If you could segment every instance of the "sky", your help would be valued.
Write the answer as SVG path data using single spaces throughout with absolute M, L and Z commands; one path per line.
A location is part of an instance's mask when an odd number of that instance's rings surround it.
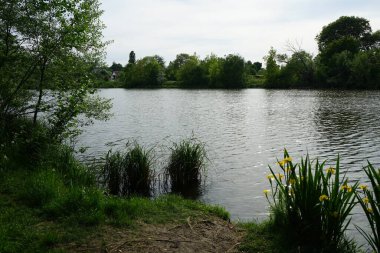
M 102 19 L 106 27 L 103 33 L 105 41 L 113 41 L 107 48 L 106 63 L 116 62 L 125 65 L 128 61 L 130 51 L 134 51 L 137 59 L 158 54 L 163 57 L 167 64 L 174 59 L 178 53 L 198 54 L 202 59 L 211 53 L 221 56 L 232 54 L 239 54 L 247 60 L 263 62 L 263 58 L 272 46 L 280 53 L 289 52 L 289 44 L 303 49 L 315 55 L 318 53 L 315 38 L 322 28 L 342 16 L 356 16 L 368 19 L 373 31 L 380 30 L 380 0 L 101 0 L 101 7 L 104 11 Z

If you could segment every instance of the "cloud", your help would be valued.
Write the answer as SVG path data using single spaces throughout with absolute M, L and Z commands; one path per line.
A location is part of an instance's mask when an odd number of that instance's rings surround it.
M 167 62 L 174 59 L 176 54 L 184 52 L 189 53 L 197 52 L 201 57 L 214 53 L 221 56 L 231 53 L 238 53 L 247 59 L 261 62 L 263 57 L 272 46 L 281 51 L 285 51 L 285 46 L 288 41 L 296 41 L 301 42 L 303 48 L 315 54 L 317 53 L 317 46 L 314 38 L 324 26 L 343 15 L 352 15 L 364 17 L 370 20 L 374 30 L 380 29 L 380 17 L 376 14 L 380 7 L 380 0 L 373 1 L 341 0 L 335 1 L 321 0 L 317 1 L 305 0 L 289 0 L 285 1 L 275 0 L 264 1 L 260 0 L 128 0 L 103 0 L 102 5 L 104 11 L 103 20 L 107 27 L 104 33 L 105 39 L 115 41 L 108 47 L 107 63 L 114 61 L 125 64 L 128 60 L 129 51 L 134 50 L 139 58 L 144 56 L 158 54 L 164 57 Z

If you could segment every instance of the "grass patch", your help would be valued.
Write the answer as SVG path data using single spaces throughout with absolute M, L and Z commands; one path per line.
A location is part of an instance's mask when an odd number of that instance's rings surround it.
M 294 245 L 289 242 L 288 238 L 286 231 L 282 231 L 274 225 L 272 221 L 267 221 L 260 223 L 252 222 L 239 224 L 239 226 L 246 230 L 247 234 L 238 249 L 244 252 L 250 252 L 254 253 L 258 252 L 265 253 L 277 253 L 298 252 Z

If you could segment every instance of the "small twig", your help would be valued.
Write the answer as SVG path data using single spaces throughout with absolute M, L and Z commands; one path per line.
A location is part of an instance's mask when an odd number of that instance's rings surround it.
M 237 246 L 241 244 L 240 242 L 239 242 L 235 244 L 230 248 L 226 251 L 226 253 L 230 252 Z
M 215 225 L 215 226 L 218 225 L 214 222 L 209 220 L 200 220 L 202 221 L 198 221 L 200 222 L 208 224 Z
M 184 242 L 192 243 L 194 241 L 184 240 L 176 240 L 162 239 L 155 239 L 155 241 L 169 242 L 173 243 Z
M 193 228 L 190 222 L 190 215 L 186 220 L 188 225 L 193 232 Z

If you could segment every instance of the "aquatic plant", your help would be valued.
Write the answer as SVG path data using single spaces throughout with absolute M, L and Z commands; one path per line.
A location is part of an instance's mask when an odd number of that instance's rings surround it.
M 150 196 L 153 188 L 154 178 L 154 173 L 152 169 L 152 161 L 151 150 L 147 150 L 142 147 L 135 142 L 134 145 L 128 149 L 124 157 L 123 165 L 122 169 L 123 181 L 122 194 L 130 196 L 131 195 L 135 195 Z
M 135 142 L 133 145 L 127 144 L 127 151 L 118 151 L 114 152 L 110 151 L 107 153 L 103 169 L 104 183 L 110 194 L 115 195 L 132 196 L 130 195 L 150 196 L 153 188 L 154 180 L 154 173 L 152 169 L 152 160 L 151 151 L 145 149 Z
M 169 162 L 165 169 L 165 177 L 166 185 L 169 185 L 172 192 L 180 194 L 187 197 L 191 197 L 199 193 L 200 187 L 206 171 L 206 161 L 207 157 L 205 151 L 204 144 L 192 138 L 184 140 L 178 143 L 173 143 L 171 150 L 171 154 L 169 158 Z
M 375 169 L 371 163 L 368 163 L 368 166 L 365 167 L 364 170 L 368 177 L 370 181 L 372 190 L 369 189 L 367 185 L 360 185 L 359 188 L 360 190 L 356 192 L 356 196 L 365 214 L 370 225 L 371 231 L 372 233 L 365 232 L 363 229 L 357 226 L 356 227 L 370 245 L 374 252 L 380 252 L 380 225 L 380 208 L 379 204 L 380 200 L 380 171 Z
M 293 233 L 294 237 L 301 248 L 310 249 L 317 249 L 331 251 L 338 251 L 348 242 L 344 234 L 350 221 L 349 216 L 351 211 L 355 204 L 354 193 L 357 187 L 357 183 L 350 186 L 345 175 L 340 176 L 339 156 L 334 167 L 326 167 L 325 162 L 311 161 L 308 155 L 305 159 L 302 158 L 300 164 L 293 164 L 292 159 L 286 150 L 284 152 L 284 159 L 278 162 L 280 169 L 280 173 L 277 173 L 269 166 L 271 173 L 267 176 L 272 189 L 263 191 L 271 206 L 272 216 L 275 224 L 288 228 L 289 233 Z

